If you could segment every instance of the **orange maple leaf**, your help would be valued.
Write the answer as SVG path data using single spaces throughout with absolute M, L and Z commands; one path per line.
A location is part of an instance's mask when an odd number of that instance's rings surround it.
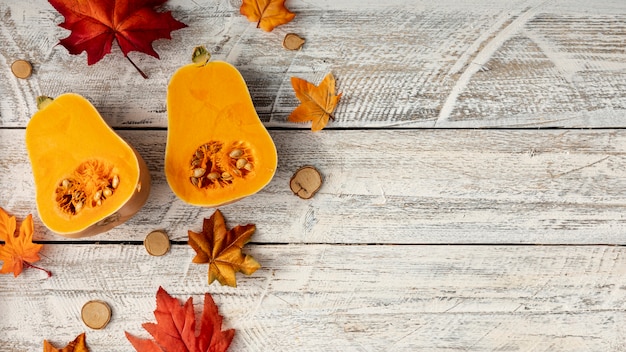
M 65 347 L 61 349 L 56 348 L 50 344 L 47 340 L 44 340 L 43 352 L 89 352 L 89 349 L 86 344 L 86 338 L 85 333 L 81 333 L 71 342 Z
M 14 216 L 11 217 L 0 207 L 0 239 L 6 242 L 0 249 L 0 260 L 3 261 L 3 265 L 0 269 L 0 274 L 14 273 L 15 278 L 22 272 L 24 266 L 36 268 L 42 270 L 51 276 L 50 272 L 31 264 L 40 260 L 38 253 L 44 245 L 32 243 L 32 238 L 34 230 L 32 216 L 30 213 L 20 226 L 19 233 L 15 233 L 16 225 L 16 220 Z
M 127 55 L 130 51 L 138 51 L 160 58 L 152 46 L 152 42 L 158 39 L 171 39 L 170 31 L 186 28 L 185 24 L 174 19 L 170 12 L 158 12 L 154 9 L 168 0 L 92 0 L 88 1 L 74 0 L 49 0 L 50 4 L 65 17 L 65 21 L 58 26 L 72 31 L 70 35 L 59 42 L 72 54 L 76 55 L 87 51 L 88 66 L 94 64 L 111 52 L 112 42 L 116 40 L 124 56 L 130 60 Z M 145 74 L 131 61 L 133 65 L 146 78 Z
M 204 306 L 200 321 L 201 327 L 196 335 L 193 301 L 191 297 L 182 305 L 174 298 L 169 295 L 163 288 L 159 287 L 156 297 L 157 307 L 154 313 L 157 323 L 146 323 L 142 325 L 154 339 L 142 339 L 125 332 L 127 338 L 138 352 L 160 352 L 165 351 L 188 352 L 222 352 L 227 350 L 234 336 L 235 330 L 231 329 L 222 331 L 222 317 L 218 314 L 218 309 L 209 293 L 204 294 Z
M 249 21 L 253 22 L 257 22 L 257 28 L 260 28 L 265 31 L 270 32 L 276 27 L 289 22 L 295 17 L 295 14 L 289 11 L 284 4 L 285 0 L 243 0 L 242 4 L 240 8 L 240 13 L 248 18 Z
M 318 87 L 305 80 L 295 77 L 291 77 L 291 82 L 297 98 L 300 100 L 301 104 L 289 115 L 288 120 L 292 122 L 303 122 L 312 121 L 311 131 L 318 131 L 324 128 L 330 119 L 334 119 L 333 113 L 343 93 L 335 94 L 335 79 L 332 73 L 328 73 Z
M 236 287 L 236 279 L 235 274 L 239 271 L 247 275 L 251 275 L 261 266 L 252 256 L 241 253 L 243 246 L 249 241 L 255 230 L 255 225 L 249 224 L 244 226 L 240 225 L 233 228 L 227 231 L 224 217 L 220 211 L 217 209 L 211 217 L 203 220 L 203 229 L 199 234 L 192 231 L 188 231 L 189 241 L 190 246 L 195 250 L 197 254 L 193 259 L 193 263 L 209 263 L 208 276 L 208 281 L 209 285 L 217 279 L 221 284 Z

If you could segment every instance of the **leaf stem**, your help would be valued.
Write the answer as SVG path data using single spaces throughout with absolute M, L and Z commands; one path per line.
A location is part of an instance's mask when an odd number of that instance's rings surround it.
M 148 79 L 148 77 L 128 56 L 125 56 L 128 60 L 133 66 L 141 75 L 144 79 Z
M 37 266 L 25 261 L 23 261 L 24 266 L 40 270 L 44 271 L 47 275 L 49 277 L 53 276 L 52 275 L 52 272 L 43 268 Z

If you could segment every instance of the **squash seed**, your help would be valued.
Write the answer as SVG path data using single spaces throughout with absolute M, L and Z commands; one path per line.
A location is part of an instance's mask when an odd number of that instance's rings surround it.
M 242 158 L 241 158 L 237 160 L 236 165 L 237 169 L 241 169 L 249 162 L 246 159 Z
M 248 171 L 252 171 L 253 167 L 252 163 L 248 162 L 244 165 L 244 167 L 243 168 Z
M 233 149 L 229 154 L 230 157 L 234 159 L 239 158 L 244 154 L 243 150 L 239 149 Z
M 219 174 L 215 172 L 212 172 L 207 175 L 207 177 L 208 179 L 213 181 L 218 179 L 220 176 Z
M 119 177 L 116 175 L 114 175 L 114 176 L 111 183 L 111 187 L 114 189 L 116 189 L 119 185 Z
M 206 170 L 202 168 L 197 168 L 193 170 L 193 177 L 199 178 L 205 174 Z
M 109 188 L 105 188 L 103 191 L 103 195 L 108 198 L 109 197 L 113 194 L 112 190 Z
M 223 177 L 221 178 L 227 181 L 232 180 L 233 178 L 231 174 L 227 172 L 223 172 L 221 176 Z

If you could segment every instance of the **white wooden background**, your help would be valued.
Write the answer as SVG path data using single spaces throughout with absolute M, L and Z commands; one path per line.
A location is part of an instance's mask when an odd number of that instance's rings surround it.
M 237 0 L 171 0 L 163 7 L 190 27 L 172 33 L 173 39 L 154 43 L 161 60 L 137 52 L 129 55 L 151 78 L 143 80 L 117 49 L 98 63 L 87 67 L 85 55 L 73 56 L 56 43 L 69 32 L 57 26 L 64 19 L 44 0 L 0 1 L 0 206 L 19 218 L 34 213 L 37 241 L 45 244 L 39 264 L 55 273 L 50 279 L 37 270 L 26 270 L 21 276 L 0 275 L 0 351 L 40 351 L 45 338 L 61 347 L 85 330 L 91 351 L 132 351 L 123 331 L 146 337 L 140 323 L 153 320 L 154 298 L 159 284 L 181 300 L 193 295 L 198 306 L 205 291 L 212 294 L 228 327 L 238 329 L 230 351 L 626 351 L 626 119 L 626 3 L 622 0 L 505 1 L 287 0 L 287 6 L 298 15 L 293 21 L 266 34 L 239 14 Z M 255 223 L 258 230 L 247 250 L 264 266 L 250 277 L 239 275 L 237 289 L 206 284 L 206 266 L 191 264 L 194 252 L 185 242 L 188 229 L 198 230 L 214 209 L 192 207 L 175 198 L 164 179 L 163 164 L 167 123 L 165 101 L 167 81 L 176 68 L 188 62 L 193 46 L 204 44 L 216 58 L 237 65 L 248 83 L 255 106 L 278 146 L 279 162 L 275 178 L 262 192 L 221 209 L 230 225 Z M 103 235 L 71 241 L 47 232 L 37 217 L 31 171 L 24 144 L 24 130 L 38 95 L 55 96 L 72 91 L 86 96 L 116 130 L 142 154 L 150 168 L 154 187 L 146 205 L 133 219 Z M 314 135 L 306 125 L 288 123 L 285 118 L 298 104 L 289 82 L 292 75 L 316 82 L 332 70 L 344 95 L 330 127 Z M 294 170 L 309 163 L 323 172 L 325 185 L 313 199 L 304 201 L 292 195 L 287 183 Z M 90 299 L 105 299 L 113 308 L 113 319 L 104 330 L 90 330 L 80 320 L 80 307 Z M 150 257 L 140 242 L 153 229 L 165 229 L 175 244 L 165 257 Z M 10 63 L 23 58 L 34 64 L 33 76 L 23 81 L 10 74 Z M 291 31 L 308 40 L 300 52 L 283 50 L 280 41 Z

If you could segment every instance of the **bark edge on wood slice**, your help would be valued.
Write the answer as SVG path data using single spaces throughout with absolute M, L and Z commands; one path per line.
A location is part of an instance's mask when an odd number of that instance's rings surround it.
M 143 244 L 149 254 L 153 256 L 163 256 L 169 251 L 170 247 L 170 241 L 168 236 L 166 232 L 162 230 L 156 230 L 149 233 L 145 238 Z
M 322 183 L 322 175 L 315 167 L 308 165 L 300 168 L 294 173 L 290 180 L 290 188 L 294 194 L 303 199 L 311 199 L 321 187 Z
M 93 329 L 101 329 L 105 327 L 109 322 L 112 314 L 110 306 L 106 302 L 99 300 L 91 300 L 84 304 L 81 310 L 81 318 L 85 325 Z

